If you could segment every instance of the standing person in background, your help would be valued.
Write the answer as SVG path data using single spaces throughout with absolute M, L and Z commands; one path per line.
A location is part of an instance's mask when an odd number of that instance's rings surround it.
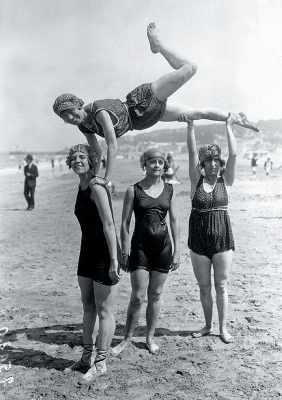
M 37 166 L 33 164 L 33 156 L 29 154 L 28 154 L 25 160 L 27 164 L 24 168 L 25 181 L 24 184 L 24 195 L 28 204 L 27 211 L 31 211 L 34 209 L 35 205 L 34 197 L 36 184 L 36 179 L 39 175 Z
M 227 210 L 230 192 L 235 176 L 237 148 L 236 140 L 231 127 L 234 122 L 234 117 L 231 113 L 226 123 L 228 149 L 229 153 L 224 174 L 220 173 L 226 162 L 221 158 L 221 150 L 219 146 L 214 144 L 206 144 L 197 151 L 193 122 L 184 115 L 179 116 L 179 120 L 188 122 L 187 133 L 187 143 L 189 155 L 189 176 L 191 183 L 191 192 L 192 208 L 189 223 L 189 235 L 188 244 L 194 272 L 200 291 L 200 298 L 204 313 L 205 321 L 205 327 L 199 331 L 194 333 L 195 337 L 207 335 L 213 332 L 213 301 L 211 291 L 212 286 L 211 279 L 211 266 L 214 270 L 214 283 L 216 294 L 216 300 L 218 312 L 220 337 L 224 343 L 230 343 L 234 340 L 227 330 L 227 317 L 228 299 L 227 286 L 233 253 L 235 248 L 231 224 Z
M 255 153 L 254 153 L 252 158 L 251 161 L 251 165 L 253 174 L 252 179 L 255 180 L 256 180 L 256 176 L 257 168 L 259 162 L 258 161 L 259 155 Z
M 51 161 L 51 165 L 53 171 L 54 169 L 54 160 L 52 157 Z
M 266 162 L 265 161 L 264 168 L 267 176 L 268 176 L 272 168 L 273 164 L 273 163 L 270 158 L 269 156 Z
M 169 271 L 174 271 L 179 267 L 180 255 L 180 244 L 179 225 L 177 215 L 176 196 L 172 185 L 164 182 L 161 178 L 163 173 L 167 168 L 165 154 L 157 149 L 151 148 L 145 152 L 140 160 L 142 167 L 146 172 L 145 178 L 128 188 L 125 195 L 122 214 L 121 237 L 124 270 L 130 273 L 132 291 L 127 313 L 126 330 L 124 340 L 110 351 L 113 356 L 117 356 L 130 344 L 135 328 L 140 316 L 142 306 L 147 294 L 148 302 L 146 312 L 147 329 L 146 346 L 151 354 L 155 354 L 159 348 L 153 339 L 160 310 L 162 291 Z M 131 250 L 129 244 L 129 228 L 133 210 L 135 217 L 135 227 L 131 242 Z M 173 251 L 166 221 L 168 211 L 173 243 Z

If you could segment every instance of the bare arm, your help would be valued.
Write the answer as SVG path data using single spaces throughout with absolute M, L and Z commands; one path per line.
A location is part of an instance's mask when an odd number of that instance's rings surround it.
M 229 154 L 226 166 L 225 179 L 227 186 L 232 186 L 235 178 L 236 161 L 237 151 L 237 143 L 232 128 L 232 124 L 234 123 L 235 119 L 232 113 L 230 115 L 226 122 L 227 137 L 228 147 Z
M 103 230 L 107 243 L 109 251 L 111 262 L 109 273 L 109 275 L 112 281 L 115 282 L 119 280 L 118 268 L 117 251 L 117 241 L 115 228 L 111 210 L 108 197 L 105 188 L 100 185 L 94 185 L 91 189 L 91 198 L 95 203 L 97 207 L 101 220 L 103 224 Z
M 122 214 L 121 229 L 120 233 L 121 239 L 122 254 L 129 254 L 130 247 L 129 244 L 129 229 L 132 216 L 133 208 L 134 193 L 134 189 L 131 185 L 127 190 L 124 198 Z
M 193 121 L 188 118 L 185 114 L 181 114 L 178 119 L 179 122 L 187 122 L 187 143 L 189 159 L 189 176 L 191 183 L 191 197 L 195 188 L 200 177 L 199 164 L 198 154 L 196 144 L 195 134 Z
M 180 231 L 179 222 L 177 214 L 176 197 L 175 192 L 174 190 L 172 198 L 170 202 L 169 214 L 170 220 L 170 226 L 173 240 L 174 248 L 174 252 L 172 258 L 171 270 L 173 271 L 177 269 L 179 267 L 180 257 Z
M 102 154 L 100 146 L 96 137 L 95 134 L 89 134 L 85 133 L 84 136 L 85 134 L 88 143 L 91 149 L 90 158 L 91 159 L 93 159 L 93 170 L 95 175 L 97 175 L 99 171 L 101 160 L 101 156 Z M 96 159 L 97 157 L 98 161 L 96 163 Z M 95 152 L 95 155 L 92 153 Z
M 110 181 L 114 167 L 116 159 L 118 147 L 114 127 L 110 117 L 107 111 L 102 110 L 97 113 L 96 119 L 102 127 L 107 145 L 108 146 L 107 151 L 107 163 L 106 170 L 104 178 L 106 181 L 106 185 Z

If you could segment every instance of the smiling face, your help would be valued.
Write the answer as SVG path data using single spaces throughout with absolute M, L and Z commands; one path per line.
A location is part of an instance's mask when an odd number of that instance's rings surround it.
M 88 157 L 85 153 L 77 151 L 71 155 L 70 161 L 71 163 L 71 167 L 74 172 L 79 175 L 84 174 L 88 172 L 90 168 Z
M 68 123 L 74 125 L 79 125 L 85 119 L 87 114 L 83 108 L 76 108 L 72 110 L 70 110 L 70 109 L 62 111 L 60 115 L 60 117 L 65 121 L 63 122 Z
M 145 166 L 146 174 L 152 176 L 160 176 L 163 174 L 165 166 L 165 160 L 162 158 L 157 157 L 153 157 L 153 158 L 148 159 L 145 164 Z

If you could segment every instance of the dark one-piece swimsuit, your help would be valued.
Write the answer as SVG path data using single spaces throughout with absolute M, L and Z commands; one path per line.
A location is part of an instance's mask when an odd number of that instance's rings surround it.
M 201 175 L 197 185 L 195 193 L 192 200 L 192 208 L 189 223 L 189 231 L 188 246 L 194 253 L 205 256 L 212 260 L 213 255 L 218 253 L 227 251 L 231 249 L 235 250 L 234 240 L 230 221 L 227 209 L 228 203 L 228 195 L 223 176 L 219 177 L 217 180 L 213 190 L 208 193 L 204 191 L 203 182 L 203 176 Z
M 135 226 L 131 242 L 131 250 L 129 260 L 130 272 L 140 269 L 144 269 L 148 271 L 154 270 L 159 272 L 168 273 L 170 268 L 172 256 L 172 246 L 165 218 L 169 209 L 171 200 L 173 193 L 173 188 L 171 184 L 165 183 L 162 193 L 156 198 L 149 196 L 137 182 L 134 186 L 134 202 L 133 209 L 135 217 Z
M 109 270 L 111 262 L 110 255 L 106 239 L 103 230 L 103 225 L 95 202 L 90 198 L 91 190 L 88 186 L 87 190 L 83 190 L 79 186 L 75 208 L 75 214 L 80 224 L 82 233 L 81 244 L 77 275 L 82 277 L 91 278 L 95 281 L 102 284 L 111 286 L 113 284 L 109 276 Z M 121 250 L 117 238 L 117 256 L 120 267 L 121 264 Z M 106 187 L 105 189 L 107 193 L 111 210 L 112 210 L 110 195 Z

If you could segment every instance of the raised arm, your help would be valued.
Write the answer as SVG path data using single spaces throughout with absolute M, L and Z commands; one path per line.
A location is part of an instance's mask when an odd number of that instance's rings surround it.
M 130 238 L 129 231 L 130 224 L 132 216 L 133 208 L 134 193 L 134 189 L 131 185 L 127 190 L 125 194 L 123 205 L 122 215 L 121 228 L 120 232 L 121 242 L 123 261 L 123 266 L 127 265 L 128 256 L 130 251 L 130 247 L 129 238 Z
M 173 252 L 172 259 L 171 270 L 174 271 L 179 267 L 180 257 L 180 231 L 179 222 L 177 214 L 176 198 L 175 191 L 173 191 L 173 195 L 170 204 L 169 212 L 170 222 L 171 233 L 172 235 L 174 247 L 174 254 Z
M 185 114 L 181 114 L 178 119 L 179 122 L 187 122 L 187 143 L 189 159 L 189 176 L 191 183 L 192 189 L 196 186 L 198 181 L 200 177 L 199 164 L 198 154 L 196 144 L 195 134 L 193 121 L 188 118 Z
M 91 197 L 94 201 L 97 207 L 101 220 L 103 224 L 103 230 L 107 243 L 109 251 L 111 262 L 109 273 L 112 282 L 116 282 L 120 279 L 118 272 L 117 246 L 117 241 L 115 228 L 111 210 L 108 197 L 105 188 L 100 185 L 93 185 L 91 189 Z
M 235 178 L 236 161 L 237 151 L 237 143 L 232 128 L 232 124 L 234 123 L 235 119 L 236 116 L 234 114 L 230 114 L 229 117 L 226 122 L 227 137 L 228 149 L 229 153 L 227 162 L 226 166 L 225 177 L 226 185 L 228 186 L 232 186 Z
M 102 126 L 105 138 L 107 145 L 107 164 L 104 179 L 105 180 L 104 184 L 107 184 L 111 180 L 112 172 L 113 172 L 117 154 L 118 146 L 113 124 L 109 115 L 107 111 L 102 110 L 97 113 L 96 119 L 98 123 Z M 99 183 L 101 182 L 96 182 Z

